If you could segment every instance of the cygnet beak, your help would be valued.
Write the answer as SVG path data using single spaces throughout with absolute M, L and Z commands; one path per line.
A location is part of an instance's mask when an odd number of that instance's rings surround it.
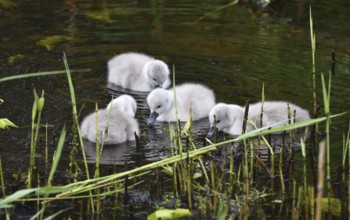
M 212 138 L 216 130 L 217 130 L 216 127 L 212 126 L 211 126 L 207 134 L 207 136 L 210 140 Z
M 154 124 L 154 123 L 159 115 L 157 112 L 153 111 L 153 113 L 152 111 L 148 119 L 147 120 L 147 124 L 150 125 Z

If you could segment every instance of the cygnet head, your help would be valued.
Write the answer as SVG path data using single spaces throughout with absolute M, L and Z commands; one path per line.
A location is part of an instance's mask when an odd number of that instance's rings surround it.
M 147 102 L 151 112 L 151 114 L 147 120 L 148 124 L 150 125 L 154 123 L 159 115 L 164 113 L 168 111 L 171 107 L 172 103 L 172 92 L 166 90 L 161 88 L 159 88 L 154 90 L 149 94 L 147 98 Z
M 224 103 L 218 103 L 218 104 L 214 106 L 211 110 L 209 114 L 210 125 L 210 129 L 207 135 L 210 137 L 214 134 L 215 126 L 219 131 L 223 131 L 228 132 L 234 128 L 238 133 L 242 132 L 238 130 L 240 130 L 242 125 L 240 118 L 243 113 L 242 107 L 234 105 L 228 105 Z
M 117 98 L 112 100 L 108 105 L 107 108 L 108 110 L 111 106 L 113 112 L 113 109 L 119 109 L 124 112 L 133 117 L 134 117 L 137 109 L 137 104 L 134 98 L 129 95 L 122 95 Z
M 163 61 L 157 60 L 151 60 L 153 61 L 148 61 L 144 66 L 142 72 L 142 73 L 145 77 L 146 80 L 152 88 L 163 87 L 163 84 L 168 80 L 169 74 L 170 72 L 168 67 Z

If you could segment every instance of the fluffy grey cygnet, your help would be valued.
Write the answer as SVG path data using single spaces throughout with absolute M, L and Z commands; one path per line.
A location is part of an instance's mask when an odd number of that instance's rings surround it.
M 165 89 L 169 87 L 171 83 L 169 76 L 170 71 L 167 65 L 162 61 L 154 58 L 145 54 L 132 52 L 129 52 L 118 55 L 114 57 L 108 61 L 108 82 L 121 87 L 128 89 L 139 91 L 150 91 L 158 87 L 165 88 Z
M 98 122 L 96 122 L 96 112 L 91 113 L 91 114 L 84 118 L 81 124 L 81 132 L 82 136 L 92 142 L 96 142 L 96 140 L 100 143 L 104 140 L 104 144 L 116 144 L 128 141 L 132 141 L 136 139 L 134 133 L 139 134 L 139 129 L 138 124 L 135 118 L 134 118 L 137 107 L 136 101 L 131 96 L 127 95 L 122 95 L 110 102 L 106 108 L 97 111 Z M 97 140 L 96 137 L 96 123 L 98 123 L 98 135 Z
M 245 108 L 237 105 L 221 103 L 219 103 L 209 112 L 209 117 L 211 128 L 208 134 L 209 136 L 214 132 L 214 124 L 218 130 L 234 135 L 241 135 L 244 117 Z M 289 104 L 291 116 L 291 123 L 309 120 L 310 116 L 308 111 L 294 104 L 288 102 L 282 101 L 266 101 L 263 105 L 263 110 L 262 127 L 268 126 L 275 127 L 284 125 L 288 124 L 288 104 Z M 258 127 L 260 127 L 260 122 L 262 102 L 258 102 L 260 103 L 250 104 L 249 109 L 248 118 Z M 246 131 L 254 130 L 255 127 L 252 124 L 248 122 L 246 127 Z M 295 122 L 293 116 L 296 111 L 296 115 Z M 214 116 L 216 117 L 214 120 Z
M 190 118 L 190 113 L 192 110 L 192 120 L 196 120 L 207 117 L 211 109 L 215 104 L 215 96 L 212 90 L 203 85 L 199 84 L 190 83 L 186 83 L 178 86 L 176 86 L 176 96 L 178 115 L 178 119 L 181 121 L 186 121 Z M 164 121 L 171 122 L 176 121 L 175 107 L 174 94 L 173 89 L 166 90 L 161 88 L 153 90 L 148 96 L 147 100 L 151 113 L 151 114 L 147 120 L 148 124 L 153 124 L 156 120 L 160 121 Z

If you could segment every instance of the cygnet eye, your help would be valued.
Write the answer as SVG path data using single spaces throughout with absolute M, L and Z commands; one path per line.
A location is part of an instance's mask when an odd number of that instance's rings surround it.
M 221 120 L 217 120 L 216 122 L 217 124 L 221 122 Z
M 157 81 L 156 78 L 151 78 L 156 82 Z
M 158 109 L 161 108 L 161 105 L 158 105 L 157 107 Z

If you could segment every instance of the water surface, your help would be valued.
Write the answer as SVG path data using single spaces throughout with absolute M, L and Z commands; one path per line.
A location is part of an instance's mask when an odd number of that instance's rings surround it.
M 265 87 L 265 99 L 290 101 L 312 111 L 311 49 L 309 27 L 309 1 L 294 1 L 278 7 L 273 13 L 260 12 L 255 14 L 245 7 L 232 6 L 209 14 L 198 22 L 201 16 L 223 5 L 227 1 L 117 1 L 78 1 L 69 0 L 61 2 L 53 1 L 43 3 L 28 1 L 19 1 L 17 6 L 9 9 L 0 9 L 0 27 L 2 31 L 0 42 L 1 59 L 0 70 L 1 77 L 33 72 L 64 69 L 61 53 L 65 52 L 71 69 L 92 69 L 87 73 L 74 73 L 73 77 L 78 107 L 81 111 L 82 118 L 95 109 L 95 103 L 104 108 L 114 95 L 118 95 L 125 92 L 108 87 L 106 81 L 107 69 L 106 62 L 116 54 L 129 51 L 144 52 L 164 61 L 176 70 L 176 83 L 191 82 L 203 83 L 214 90 L 217 101 L 243 105 L 247 99 L 254 102 L 261 100 L 262 87 Z M 69 90 L 65 75 L 52 76 L 10 81 L 0 84 L 0 97 L 5 101 L 0 107 L 0 117 L 7 117 L 20 127 L 0 131 L 1 142 L 0 151 L 7 184 L 12 182 L 12 174 L 26 172 L 29 161 L 31 114 L 34 87 L 38 92 L 45 91 L 45 106 L 41 123 L 48 124 L 48 145 L 50 156 L 55 151 L 58 135 L 64 123 L 71 124 L 71 107 Z M 322 71 L 327 77 L 331 66 L 329 62 L 332 49 L 336 52 L 336 72 L 332 80 L 331 112 L 336 113 L 348 111 L 350 102 L 349 65 L 350 3 L 339 0 L 331 3 L 327 1 L 317 2 L 312 0 L 315 33 L 317 41 L 316 59 L 317 79 L 317 92 L 321 106 L 320 115 L 324 111 L 322 107 L 320 76 Z M 106 148 L 107 155 L 118 154 L 122 157 L 104 158 L 106 164 L 124 164 L 125 160 L 136 166 L 148 163 L 169 155 L 168 123 L 157 123 L 152 129 L 145 124 L 149 113 L 145 100 L 146 94 L 136 93 L 131 94 L 136 98 L 138 105 L 137 117 L 141 130 L 141 150 L 137 153 L 135 148 L 124 148 L 120 151 L 112 148 Z M 349 115 L 332 121 L 333 128 L 332 155 L 334 164 L 338 164 L 342 151 L 341 138 L 343 133 L 347 128 Z M 44 167 L 45 128 L 42 128 L 37 153 L 37 167 Z M 207 130 L 206 120 L 195 129 L 196 143 L 201 144 Z M 70 142 L 68 137 L 61 162 L 61 170 L 66 170 L 69 162 Z M 38 43 L 50 36 L 59 36 L 65 39 L 48 48 Z M 10 62 L 10 57 L 21 54 L 23 57 Z

